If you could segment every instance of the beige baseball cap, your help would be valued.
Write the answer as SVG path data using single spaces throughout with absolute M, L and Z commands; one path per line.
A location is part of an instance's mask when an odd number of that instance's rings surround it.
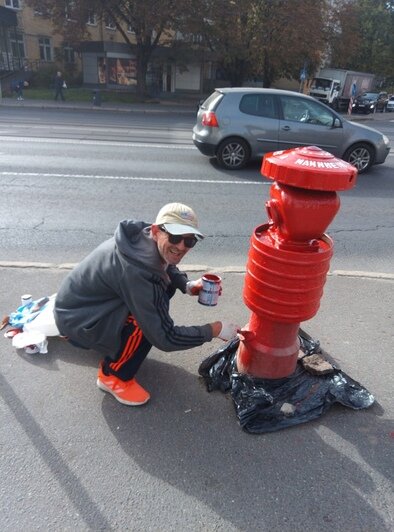
M 198 230 L 198 222 L 196 214 L 189 206 L 179 203 L 169 203 L 162 207 L 157 216 L 155 223 L 157 225 L 162 225 L 170 233 L 176 235 L 189 234 L 194 234 L 204 239 L 204 235 Z

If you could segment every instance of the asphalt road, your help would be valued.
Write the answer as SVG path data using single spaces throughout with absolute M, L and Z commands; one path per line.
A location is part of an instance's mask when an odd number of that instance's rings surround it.
M 139 373 L 140 382 L 152 393 L 152 400 L 142 408 L 126 408 L 95 387 L 99 354 L 76 349 L 57 338 L 50 338 L 48 355 L 29 356 L 12 348 L 10 339 L 0 338 L 0 452 L 0 529 L 6 531 L 76 530 L 159 531 L 390 532 L 394 524 L 393 473 L 392 449 L 394 440 L 392 380 L 394 339 L 393 332 L 393 155 L 385 164 L 360 177 L 354 190 L 341 194 L 342 208 L 329 230 L 337 246 L 318 314 L 302 326 L 320 342 L 344 371 L 372 391 L 377 401 L 369 410 L 355 411 L 336 405 L 320 419 L 290 429 L 254 436 L 244 433 L 237 423 L 231 398 L 218 392 L 208 394 L 197 375 L 200 362 L 223 344 L 218 340 L 187 352 L 163 353 L 154 348 Z M 163 203 L 177 199 L 195 206 L 207 238 L 187 256 L 185 268 L 193 278 L 209 267 L 222 274 L 224 290 L 217 307 L 207 309 L 188 296 L 176 295 L 171 310 L 176 323 L 201 323 L 226 318 L 244 325 L 250 316 L 242 300 L 244 267 L 252 228 L 266 220 L 264 204 L 269 188 L 256 165 L 235 173 L 220 171 L 191 146 L 188 114 L 135 114 L 50 111 L 0 108 L 0 225 L 2 244 L 0 251 L 0 308 L 3 315 L 15 309 L 23 292 L 38 297 L 55 292 L 67 269 L 62 264 L 76 261 L 112 233 L 118 221 L 126 217 L 152 219 Z M 394 140 L 394 125 L 389 117 L 378 125 Z
M 126 218 L 152 220 L 163 203 L 176 200 L 192 204 L 199 215 L 207 239 L 186 258 L 189 264 L 243 267 L 249 247 L 249 238 L 254 228 L 266 221 L 265 202 L 268 197 L 270 182 L 260 175 L 258 163 L 252 163 L 247 169 L 237 172 L 224 171 L 195 149 L 191 141 L 191 129 L 194 118 L 192 113 L 114 113 L 102 112 L 1 108 L 0 129 L 2 140 L 0 147 L 0 223 L 3 247 L 0 252 L 0 260 L 55 262 L 74 262 L 80 260 L 88 250 L 112 234 L 119 220 Z M 392 177 L 394 159 L 391 153 L 386 163 L 359 177 L 356 188 L 340 194 L 342 207 L 328 231 L 336 245 L 332 269 L 382 272 L 391 273 L 394 260 L 394 248 L 392 244 L 394 181 Z M 389 114 L 387 120 L 378 122 L 380 128 L 394 140 L 394 122 Z

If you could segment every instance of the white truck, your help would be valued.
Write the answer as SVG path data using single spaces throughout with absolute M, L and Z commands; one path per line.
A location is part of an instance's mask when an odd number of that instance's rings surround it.
M 375 78 L 374 74 L 346 70 L 342 69 L 326 68 L 321 68 L 315 77 L 313 78 L 309 88 L 308 94 L 312 96 L 336 110 L 347 110 L 352 93 L 353 85 L 355 85 L 355 96 L 373 90 L 375 82 Z

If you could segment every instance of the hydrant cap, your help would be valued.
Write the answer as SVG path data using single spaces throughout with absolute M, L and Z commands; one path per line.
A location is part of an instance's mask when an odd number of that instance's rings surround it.
M 335 191 L 351 189 L 356 184 L 357 170 L 354 166 L 315 146 L 309 146 L 267 153 L 264 157 L 261 169 L 261 174 L 268 178 L 284 184 L 300 188 L 327 191 Z

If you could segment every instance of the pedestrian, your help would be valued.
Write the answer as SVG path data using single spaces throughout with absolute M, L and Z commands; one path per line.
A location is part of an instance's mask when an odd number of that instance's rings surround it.
M 176 267 L 184 257 L 204 236 L 199 230 L 196 215 L 190 207 L 180 203 L 169 203 L 160 210 L 154 223 L 149 224 L 142 221 L 124 220 L 118 226 L 113 237 L 101 244 L 71 271 L 61 285 L 56 297 L 54 311 L 56 323 L 61 335 L 66 337 L 70 343 L 78 347 L 97 350 L 105 356 L 98 369 L 97 386 L 115 397 L 121 403 L 134 406 L 146 403 L 151 396 L 135 379 L 136 373 L 151 349 L 152 345 L 163 351 L 175 351 L 189 349 L 210 341 L 217 336 L 226 341 L 236 336 L 239 327 L 227 321 L 218 321 L 202 325 L 186 326 L 176 326 L 169 314 L 169 301 L 177 289 L 186 294 L 197 296 L 202 286 L 202 279 L 192 281 Z
M 54 82 L 55 91 L 55 95 L 54 99 L 57 100 L 60 95 L 62 101 L 65 101 L 63 90 L 64 89 L 66 84 L 61 72 L 59 70 L 56 74 Z
M 23 95 L 23 89 L 25 85 L 25 84 L 24 80 L 15 80 L 13 83 L 13 90 L 15 91 L 17 98 L 17 100 L 24 100 Z

